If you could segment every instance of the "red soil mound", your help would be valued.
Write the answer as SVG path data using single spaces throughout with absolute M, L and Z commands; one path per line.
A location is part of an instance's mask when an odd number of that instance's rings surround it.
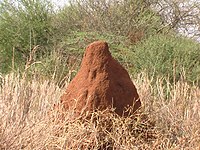
M 68 86 L 65 92 L 61 98 L 61 102 L 66 110 L 70 110 L 73 109 L 78 116 L 81 112 L 92 111 L 98 109 L 102 110 L 110 107 L 115 107 L 115 112 L 121 116 L 123 115 L 127 116 L 127 112 L 124 114 L 125 107 L 130 106 L 134 106 L 133 111 L 137 110 L 141 105 L 137 91 L 126 70 L 112 57 L 107 43 L 102 41 L 97 41 L 90 44 L 86 49 L 82 62 L 81 67 L 79 71 L 75 77 Z

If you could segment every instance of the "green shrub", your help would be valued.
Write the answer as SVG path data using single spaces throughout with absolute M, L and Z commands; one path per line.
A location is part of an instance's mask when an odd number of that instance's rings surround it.
M 0 4 L 0 41 L 1 62 L 0 68 L 6 72 L 11 68 L 11 64 L 12 58 L 14 56 L 16 62 L 22 62 L 24 63 L 29 55 L 30 51 L 37 45 L 44 46 L 48 45 L 50 41 L 52 29 L 51 24 L 51 20 L 50 16 L 52 11 L 52 7 L 48 0 L 21 0 L 13 1 L 3 0 Z M 37 51 L 37 55 L 43 54 L 46 51 Z M 13 55 L 13 48 L 15 52 Z M 42 50 L 44 49 L 39 49 Z
M 40 59 L 43 65 L 38 65 L 38 71 L 47 76 L 51 76 L 56 75 L 56 80 L 60 81 L 70 70 L 74 70 L 76 72 L 78 69 L 86 46 L 90 43 L 96 40 L 103 40 L 108 42 L 112 55 L 127 69 L 131 75 L 135 75 L 140 72 L 146 70 L 148 74 L 155 78 L 159 76 L 165 77 L 169 78 L 172 83 L 175 79 L 177 81 L 182 78 L 183 79 L 190 82 L 199 82 L 200 78 L 200 45 L 193 41 L 185 38 L 179 37 L 174 36 L 170 34 L 158 34 L 150 37 L 136 44 L 131 44 L 125 36 L 118 36 L 110 34 L 102 34 L 94 32 L 71 32 L 55 47 L 52 54 L 48 56 L 43 57 Z M 76 62 L 75 64 L 72 62 Z
M 185 77 L 184 79 L 190 82 L 194 82 L 195 81 L 200 83 L 200 44 L 191 40 L 181 37 L 169 35 L 155 35 L 134 46 L 133 48 L 134 54 L 128 59 L 131 59 L 133 64 L 134 64 L 136 71 L 139 72 L 142 70 L 146 70 L 150 75 L 155 76 L 162 76 L 169 77 L 171 81 L 175 80 L 179 80 L 181 77 Z

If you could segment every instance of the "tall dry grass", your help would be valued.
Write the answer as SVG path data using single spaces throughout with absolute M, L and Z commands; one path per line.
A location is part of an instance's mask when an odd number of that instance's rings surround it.
M 61 89 L 51 80 L 40 81 L 38 76 L 28 80 L 14 73 L 0 77 L 2 80 L 0 88 L 0 149 L 4 150 L 21 149 L 33 150 L 34 149 L 51 149 L 55 150 L 68 149 L 112 149 L 119 150 L 148 149 L 189 149 L 200 149 L 200 89 L 194 85 L 189 85 L 182 81 L 172 84 L 162 78 L 158 78 L 156 84 L 152 84 L 152 80 L 144 73 L 139 74 L 134 81 L 137 87 L 142 103 L 142 107 L 137 116 L 124 118 L 117 115 L 109 111 L 100 112 L 100 111 L 93 112 L 89 120 L 84 117 L 71 121 L 66 116 L 65 120 L 59 120 L 59 116 L 58 111 L 53 110 L 53 104 L 58 102 L 65 88 Z M 70 112 L 66 112 L 68 117 Z

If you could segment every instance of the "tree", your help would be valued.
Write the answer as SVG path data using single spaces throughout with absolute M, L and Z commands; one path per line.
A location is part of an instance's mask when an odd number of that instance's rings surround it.
M 163 21 L 164 24 L 177 32 L 187 36 L 191 37 L 195 39 L 200 40 L 200 1 L 190 0 L 157 0 L 153 2 L 152 6 L 159 14 L 162 17 Z

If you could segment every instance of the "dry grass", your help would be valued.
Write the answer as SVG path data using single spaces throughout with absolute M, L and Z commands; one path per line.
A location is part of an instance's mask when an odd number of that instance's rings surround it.
M 81 119 L 71 120 L 68 117 L 64 120 L 59 120 L 59 115 L 57 111 L 52 110 L 53 104 L 58 102 L 63 90 L 58 87 L 53 81 L 41 81 L 34 77 L 30 80 L 22 79 L 16 74 L 10 74 L 3 77 L 1 75 L 2 80 L 0 88 L 0 150 L 25 149 L 51 149 L 55 150 L 68 149 L 109 149 L 122 150 L 145 149 L 178 149 L 200 149 L 200 91 L 199 87 L 188 85 L 187 83 L 181 82 L 171 85 L 168 81 L 161 78 L 157 80 L 156 84 L 152 84 L 151 80 L 145 73 L 141 73 L 134 81 L 138 89 L 140 96 L 143 105 L 138 116 L 125 118 L 120 117 L 109 111 L 99 112 L 99 111 L 91 113 L 91 119 L 87 120 L 83 115 Z M 69 116 L 70 112 L 66 112 L 66 115 Z

